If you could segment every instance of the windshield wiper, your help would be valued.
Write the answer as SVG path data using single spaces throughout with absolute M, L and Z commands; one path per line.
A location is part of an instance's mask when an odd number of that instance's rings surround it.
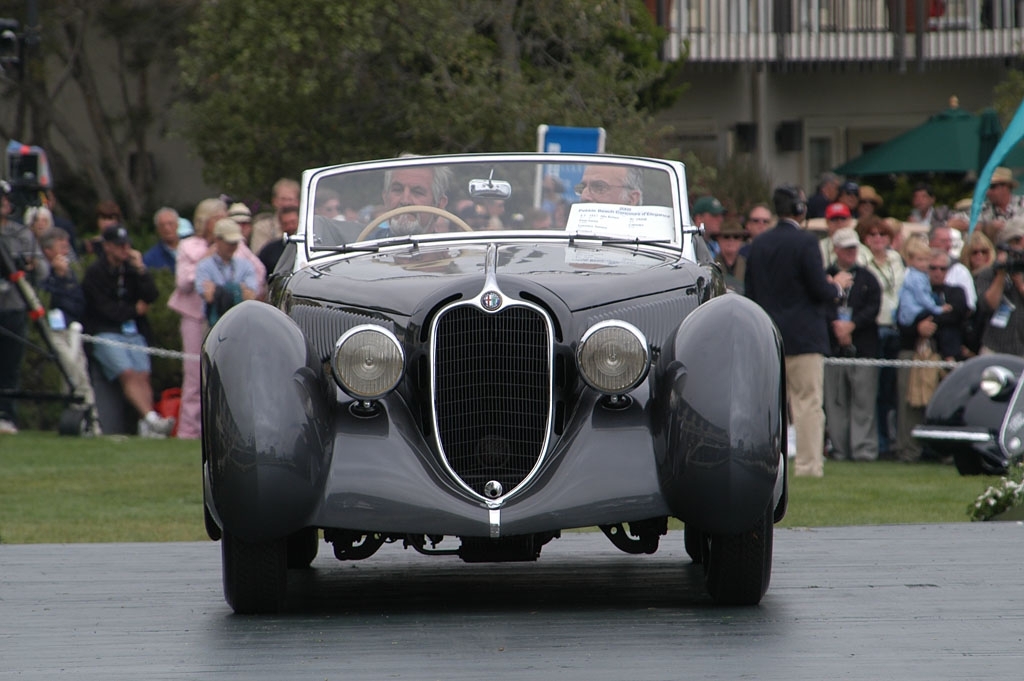
M 411 245 L 418 247 L 419 241 L 407 235 L 406 237 L 393 237 L 373 244 L 361 245 L 350 245 L 344 244 L 340 246 L 335 246 L 329 247 L 319 246 L 311 248 L 311 252 L 347 253 L 362 252 L 378 253 L 382 248 L 396 246 Z

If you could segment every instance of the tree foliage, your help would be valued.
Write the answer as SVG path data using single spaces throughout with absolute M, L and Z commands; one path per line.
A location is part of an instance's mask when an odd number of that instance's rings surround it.
M 202 6 L 181 56 L 182 77 L 190 95 L 181 107 L 186 117 L 186 133 L 205 162 L 206 181 L 241 195 L 261 194 L 279 176 L 295 176 L 304 168 L 346 161 L 393 156 L 403 152 L 436 153 L 535 149 L 537 124 L 600 126 L 607 128 L 609 152 L 638 153 L 646 151 L 653 129 L 649 113 L 670 103 L 679 90 L 670 84 L 678 63 L 668 67 L 657 59 L 663 35 L 639 0 L 398 0 L 382 3 L 375 0 L 306 0 L 301 3 L 281 3 L 276 0 L 222 0 Z
M 1005 127 L 1008 124 L 1024 101 L 1024 71 L 1016 69 L 1007 70 L 1006 76 L 994 89 L 995 106 Z
M 21 78 L 0 75 L 0 95 L 12 107 L 0 117 L 0 138 L 28 141 L 46 148 L 61 184 L 61 196 L 65 199 L 76 191 L 66 191 L 76 170 L 80 172 L 81 200 L 95 205 L 96 199 L 116 199 L 131 220 L 149 210 L 154 181 L 148 153 L 151 139 L 167 132 L 170 126 L 171 103 L 178 99 L 175 50 L 182 42 L 198 0 L 103 0 L 54 0 L 36 3 L 40 11 L 36 42 L 27 46 Z M 26 22 L 24 1 L 5 0 L 0 3 L 0 15 Z M 61 107 L 60 102 L 77 101 L 81 106 Z M 71 112 L 84 114 L 78 120 Z

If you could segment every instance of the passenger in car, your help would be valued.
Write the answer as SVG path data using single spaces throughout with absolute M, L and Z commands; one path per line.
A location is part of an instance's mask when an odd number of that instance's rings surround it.
M 643 177 L 641 168 L 604 165 L 592 165 L 585 169 L 581 180 L 574 188 L 583 203 L 595 202 L 628 205 L 641 205 L 643 201 Z

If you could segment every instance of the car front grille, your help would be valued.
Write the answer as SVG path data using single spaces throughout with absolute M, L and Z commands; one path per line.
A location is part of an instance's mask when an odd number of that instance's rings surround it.
M 498 481 L 506 494 L 522 483 L 534 468 L 543 452 L 549 428 L 551 405 L 551 343 L 550 326 L 541 312 L 530 307 L 510 306 L 496 313 L 487 313 L 471 305 L 457 305 L 442 312 L 435 327 L 433 376 L 435 423 L 442 453 L 453 472 L 473 491 L 484 496 L 486 483 Z

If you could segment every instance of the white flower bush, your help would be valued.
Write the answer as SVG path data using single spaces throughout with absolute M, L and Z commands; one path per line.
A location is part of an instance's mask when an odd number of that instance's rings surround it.
M 991 486 L 980 495 L 968 508 L 968 512 L 972 521 L 980 521 L 989 520 L 1015 506 L 1024 503 L 1024 465 L 1017 465 L 1010 469 L 1006 476 L 1002 477 L 999 483 Z

